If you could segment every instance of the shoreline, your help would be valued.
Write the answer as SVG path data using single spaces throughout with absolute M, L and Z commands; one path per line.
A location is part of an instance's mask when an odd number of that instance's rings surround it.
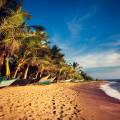
M 120 95 L 119 90 L 116 89 L 111 87 L 111 85 L 113 85 L 117 82 L 113 82 L 113 80 L 111 83 L 111 81 L 107 83 L 100 86 L 100 89 L 107 95 L 113 98 L 120 100 Z
M 80 98 L 82 102 L 85 105 L 82 107 L 86 108 L 85 112 L 82 113 L 87 116 L 89 115 L 88 120 L 89 120 L 90 117 L 93 113 L 93 115 L 95 119 L 96 120 L 119 120 L 120 118 L 119 111 L 120 113 L 120 100 L 114 98 L 109 96 L 103 91 L 100 89 L 100 85 L 103 85 L 109 82 L 107 81 L 104 81 L 102 82 L 87 83 L 80 86 L 72 87 L 73 90 L 77 90 L 76 91 L 81 93 L 81 94 Z
M 33 85 L 25 86 L 17 86 L 0 89 L 0 101 L 1 99 L 0 106 L 0 120 L 4 120 L 25 119 L 32 119 L 39 120 L 37 119 L 46 120 L 44 119 L 53 120 L 70 120 L 68 119 L 75 120 L 120 120 L 120 114 L 119 116 L 120 110 L 120 101 L 116 99 L 110 97 L 106 95 L 103 91 L 99 89 L 100 85 L 106 83 L 106 81 L 96 81 L 92 82 L 80 83 L 61 83 L 53 84 L 46 86 Z
M 83 85 L 78 88 L 81 89 L 86 89 L 83 87 L 87 86 L 87 90 L 88 89 L 91 91 L 98 91 L 95 93 L 100 93 L 100 95 L 105 96 L 103 97 L 107 96 L 105 97 L 110 100 L 119 102 L 120 100 L 107 94 L 102 88 L 101 90 L 101 86 L 103 86 L 110 83 L 108 82 L 110 81 L 94 81 L 92 82 L 86 82 L 81 84 Z M 76 88 L 79 86 L 75 86 L 77 87 L 74 87 L 74 90 L 76 90 Z M 92 88 L 93 86 L 93 90 Z M 79 91 L 79 90 L 78 89 L 78 91 Z M 73 88 L 72 88 L 72 89 L 73 89 Z M 97 95 L 98 95 L 98 94 L 97 94 Z

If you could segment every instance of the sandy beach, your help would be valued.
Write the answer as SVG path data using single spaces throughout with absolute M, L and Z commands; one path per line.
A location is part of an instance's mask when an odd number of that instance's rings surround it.
M 23 86 L 9 87 L 0 89 L 0 120 L 120 120 L 120 101 L 107 96 L 99 88 L 100 84 L 104 84 L 100 82 L 92 82 L 90 83 L 62 83 L 47 85 L 41 86 L 43 85 L 35 85 Z

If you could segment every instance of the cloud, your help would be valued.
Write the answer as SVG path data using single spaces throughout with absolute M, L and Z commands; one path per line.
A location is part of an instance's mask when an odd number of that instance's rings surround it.
M 82 45 L 79 50 L 77 47 L 73 46 L 74 45 L 70 42 L 70 38 L 67 38 L 68 40 L 65 39 L 64 36 L 61 35 L 57 33 L 56 33 L 50 38 L 52 42 L 51 44 L 54 45 L 55 44 L 59 46 L 64 53 L 65 55 L 65 59 L 68 60 L 69 60 L 75 56 L 79 55 L 80 54 L 84 53 L 84 52 L 87 48 L 87 46 L 86 45 Z M 73 59 L 72 61 L 74 61 Z
M 120 39 L 120 34 L 115 34 L 113 35 L 112 35 L 108 38 L 111 39 Z
M 115 47 L 120 46 L 120 40 L 116 40 L 113 42 L 107 43 L 103 43 L 98 46 L 105 47 Z
M 120 71 L 120 66 L 115 66 L 111 67 L 102 67 L 98 68 L 100 67 L 94 68 L 90 68 L 84 69 L 84 71 L 94 78 L 105 79 L 119 79 L 120 77 L 120 73 L 119 75 Z
M 78 55 L 74 57 L 74 60 L 80 64 L 82 66 L 86 68 L 101 67 L 103 67 L 116 66 L 120 65 L 120 53 L 118 53 L 114 51 L 109 51 L 105 52 L 95 53 L 91 53 L 84 55 Z
M 88 13 L 82 16 L 77 16 L 79 15 L 74 16 L 71 20 L 70 19 L 68 23 L 67 21 L 67 28 L 69 32 L 71 35 L 71 36 L 75 37 L 79 35 L 80 35 L 81 32 L 84 28 L 84 22 L 83 24 L 84 20 L 86 20 L 92 16 L 90 15 L 92 14 Z
M 116 40 L 118 41 L 112 43 L 113 46 L 120 46 L 120 40 Z
M 88 71 L 87 69 L 85 70 L 88 74 L 94 78 L 105 79 L 119 79 L 120 77 L 120 65 L 119 68 L 114 67 L 110 68 L 111 67 L 106 67 L 107 69 L 106 71 L 105 68 L 99 69 L 101 68 L 97 68 L 97 70 L 94 68 L 95 69 L 94 72 L 91 70 Z M 95 72 L 95 70 L 96 70 L 96 71 Z
M 91 10 L 87 12 L 87 13 L 82 16 L 76 15 L 65 24 L 67 24 L 67 28 L 69 32 L 73 38 L 76 37 L 80 36 L 81 32 L 84 28 L 84 24 L 86 20 L 90 20 L 88 19 L 90 18 L 94 15 L 96 14 L 97 10 L 97 6 L 95 5 L 94 4 L 91 8 Z
M 102 43 L 98 46 L 103 47 L 119 47 L 120 45 L 120 34 L 116 34 L 112 35 L 105 39 L 108 41 L 110 41 L 106 43 Z
M 95 5 L 93 5 L 89 10 L 89 11 L 82 16 L 79 16 L 79 14 L 75 15 L 70 19 L 66 22 L 67 27 L 66 31 L 70 33 L 67 35 L 69 36 L 65 37 L 60 33 L 56 33 L 52 36 L 51 41 L 52 39 L 53 43 L 59 45 L 60 48 L 65 52 L 67 60 L 68 59 L 72 59 L 73 62 L 74 61 L 76 60 L 73 60 L 74 56 L 79 57 L 79 55 L 84 53 L 88 48 L 88 44 L 86 44 L 80 43 L 82 36 L 81 38 L 82 34 L 82 33 L 85 28 L 85 23 L 96 14 L 97 10 L 97 6 Z M 92 43 L 96 41 L 96 37 L 94 35 L 93 37 L 89 36 L 90 37 L 84 38 L 85 40 L 86 41 L 92 44 Z M 74 38 L 78 37 L 77 38 L 77 39 Z
M 83 29 L 83 25 L 80 23 L 79 19 L 75 18 L 73 19 L 67 23 L 67 27 L 69 32 L 70 32 L 71 36 L 78 36 L 79 35 L 81 30 Z
M 69 47 L 69 45 L 64 42 L 60 42 L 63 41 L 64 38 L 59 35 L 59 34 L 56 33 L 50 38 L 53 43 L 54 44 L 58 45 L 64 52 L 65 50 L 65 53 L 70 50 Z
M 59 39 L 59 35 L 57 34 L 55 34 L 50 38 L 54 44 L 57 44 Z

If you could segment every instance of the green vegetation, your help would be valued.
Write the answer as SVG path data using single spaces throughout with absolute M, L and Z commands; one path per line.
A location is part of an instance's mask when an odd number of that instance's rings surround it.
M 55 81 L 60 80 L 70 79 L 72 78 L 74 79 L 85 80 L 89 78 L 84 73 L 76 62 L 72 64 L 68 64 L 65 60 L 64 58 L 64 54 L 62 53 L 60 48 L 56 45 L 50 47 L 50 44 L 48 40 L 48 36 L 46 32 L 44 27 L 37 25 L 30 26 L 27 24 L 27 20 L 31 19 L 31 15 L 25 11 L 21 8 L 21 4 L 19 1 L 13 0 L 1 0 L 0 3 L 0 55 L 0 76 L 5 76 L 9 79 L 10 78 L 15 78 L 19 77 L 22 79 L 38 79 L 38 80 L 42 77 L 48 75 L 49 73 L 51 77 L 56 77 Z

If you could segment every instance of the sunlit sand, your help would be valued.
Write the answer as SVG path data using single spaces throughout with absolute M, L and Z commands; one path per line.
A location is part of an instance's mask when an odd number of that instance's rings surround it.
M 39 120 L 114 120 L 119 120 L 120 118 L 119 111 L 120 113 L 120 102 L 111 98 L 107 96 L 102 92 L 98 89 L 99 83 L 92 82 L 90 83 L 61 83 L 42 86 L 36 85 L 23 86 L 11 87 L 0 89 L 0 120 L 21 120 L 32 120 L 30 119 Z

